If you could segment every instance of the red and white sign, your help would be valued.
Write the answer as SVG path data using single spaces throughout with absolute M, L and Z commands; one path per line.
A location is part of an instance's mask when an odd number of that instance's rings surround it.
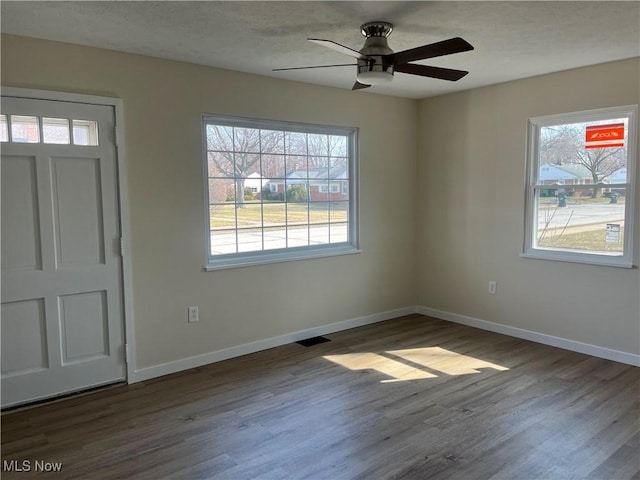
M 603 148 L 624 147 L 624 123 L 613 124 L 586 126 L 585 148 Z

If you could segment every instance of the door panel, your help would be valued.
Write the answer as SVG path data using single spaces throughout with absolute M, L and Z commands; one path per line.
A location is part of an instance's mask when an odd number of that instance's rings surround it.
M 103 218 L 102 198 L 99 159 L 75 158 L 52 158 L 52 188 L 54 215 L 54 228 L 57 233 L 57 261 L 59 267 L 82 265 L 104 264 L 104 235 L 102 230 Z
M 2 376 L 8 376 L 21 375 L 43 370 L 48 368 L 48 358 L 46 330 L 43 299 L 31 299 L 31 300 L 3 303 L 1 308 L 2 322 Z
M 2 230 L 1 234 L 2 250 L 2 269 L 11 270 L 41 270 L 41 253 L 39 223 L 37 207 L 38 203 L 35 162 L 35 157 L 23 156 L 8 156 L 2 155 Z M 21 208 L 14 208 L 19 204 Z
M 109 348 L 106 296 L 107 291 L 100 291 L 60 296 L 60 308 L 61 334 L 63 346 L 62 364 L 67 364 L 80 362 L 108 356 Z
M 1 173 L 2 179 L 2 318 L 2 407 L 9 406 L 122 380 L 126 378 L 122 288 L 122 263 L 118 249 L 120 234 L 118 203 L 116 150 L 114 143 L 114 113 L 112 107 L 75 103 L 2 97 L 2 114 L 20 123 L 8 129 L 14 136 L 2 143 Z

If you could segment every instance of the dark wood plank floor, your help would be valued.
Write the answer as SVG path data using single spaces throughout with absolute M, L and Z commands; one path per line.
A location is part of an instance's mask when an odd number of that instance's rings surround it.
M 35 461 L 62 462 L 62 472 L 45 475 L 51 478 L 113 479 L 117 478 L 238 479 L 571 479 L 640 479 L 640 368 L 633 367 L 422 316 L 410 316 L 326 336 L 333 341 L 309 347 L 293 344 L 133 385 L 125 386 L 2 415 L 2 460 L 6 471 L 9 460 L 30 461 L 31 472 L 3 472 L 2 478 L 45 478 L 34 472 Z

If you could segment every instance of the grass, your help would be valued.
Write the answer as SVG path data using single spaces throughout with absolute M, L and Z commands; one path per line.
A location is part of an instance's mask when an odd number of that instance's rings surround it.
M 589 204 L 593 205 L 596 204 L 605 205 L 610 204 L 610 199 L 606 197 L 598 197 L 594 199 L 590 197 L 568 196 L 566 199 L 566 203 L 568 207 L 575 205 L 585 205 Z M 554 197 L 539 197 L 539 205 L 541 209 L 558 207 L 558 198 Z M 625 205 L 625 196 L 620 196 L 617 200 L 617 204 Z
M 307 203 L 282 203 L 276 202 L 272 203 L 246 202 L 243 208 L 236 209 L 234 203 L 210 206 L 210 220 L 212 229 L 235 227 L 237 218 L 237 227 L 260 226 L 263 222 L 265 226 L 299 225 L 316 224 L 340 222 L 348 221 L 347 202 L 322 202 L 306 204 Z
M 622 252 L 623 248 L 624 228 L 621 228 L 620 235 L 620 243 L 615 245 L 607 245 L 605 229 L 604 224 L 602 228 L 587 231 L 583 231 L 572 233 L 565 233 L 558 237 L 545 237 L 539 242 L 539 246 L 543 247 L 572 249 L 598 252 Z

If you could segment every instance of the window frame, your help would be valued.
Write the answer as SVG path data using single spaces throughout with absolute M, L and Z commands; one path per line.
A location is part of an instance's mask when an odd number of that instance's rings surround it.
M 526 157 L 525 212 L 524 239 L 522 257 L 547 260 L 629 268 L 634 268 L 634 231 L 637 151 L 638 105 L 626 105 L 628 106 L 612 107 L 534 117 L 530 118 L 528 122 Z M 539 159 L 539 142 L 541 128 L 556 125 L 606 120 L 615 118 L 627 118 L 628 123 L 627 152 L 627 182 L 614 184 L 606 188 L 625 188 L 624 248 L 622 255 L 612 255 L 575 250 L 537 247 L 536 242 L 538 215 L 538 203 L 536 199 L 536 192 L 546 187 L 538 181 Z
M 333 126 L 230 116 L 225 115 L 203 114 L 201 119 L 203 154 L 202 158 L 204 187 L 205 239 L 205 270 L 209 271 L 258 265 L 351 254 L 362 253 L 359 246 L 358 145 L 358 127 Z M 254 251 L 211 255 L 211 234 L 210 219 L 207 129 L 208 124 L 242 128 L 250 128 L 300 133 L 347 136 L 347 140 L 349 200 L 349 213 L 348 217 L 347 242 Z

